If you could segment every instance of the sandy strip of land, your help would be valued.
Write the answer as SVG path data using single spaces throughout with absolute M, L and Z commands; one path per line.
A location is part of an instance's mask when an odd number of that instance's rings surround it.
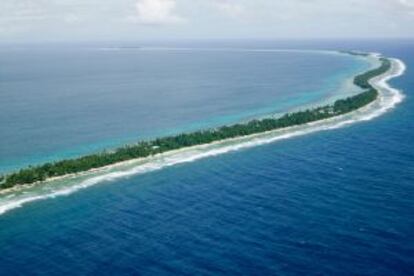
M 403 94 L 399 91 L 389 86 L 388 81 L 403 74 L 405 70 L 405 66 L 402 61 L 395 59 L 390 59 L 392 63 L 390 70 L 383 74 L 371 80 L 371 84 L 377 89 L 379 93 L 378 97 L 375 101 L 364 107 L 347 114 L 298 126 L 291 127 L 235 138 L 218 141 L 208 144 L 200 145 L 171 151 L 144 158 L 134 159 L 79 173 L 50 178 L 45 181 L 27 185 L 18 186 L 0 191 L 0 214 L 8 210 L 19 207 L 25 203 L 46 198 L 55 197 L 61 195 L 66 195 L 76 191 L 96 184 L 103 181 L 143 173 L 186 162 L 191 162 L 195 160 L 255 146 L 274 142 L 280 140 L 324 130 L 334 129 L 358 122 L 370 120 L 386 112 L 403 100 Z M 50 193 L 46 194 L 46 191 L 31 193 L 38 187 L 66 179 L 73 180 L 76 184 L 69 186 L 65 186 L 52 191 L 48 190 Z M 30 194 L 28 197 L 24 196 L 26 192 Z

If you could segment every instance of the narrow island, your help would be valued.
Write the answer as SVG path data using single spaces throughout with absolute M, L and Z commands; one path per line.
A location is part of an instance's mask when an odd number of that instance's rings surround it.
M 4 176 L 0 176 L 0 190 L 6 189 L 21 185 L 31 184 L 44 181 L 53 178 L 77 173 L 99 168 L 134 159 L 143 158 L 170 151 L 219 141 L 234 138 L 295 126 L 339 116 L 359 109 L 369 104 L 377 99 L 378 95 L 378 91 L 370 84 L 370 80 L 385 73 L 391 69 L 392 65 L 391 60 L 384 57 L 379 57 L 380 66 L 376 68 L 355 76 L 353 83 L 364 91 L 356 95 L 336 101 L 332 104 L 296 112 L 286 114 L 277 118 L 267 118 L 211 129 L 203 130 L 155 139 L 150 141 L 142 141 L 136 144 L 126 146 L 110 151 L 106 151 L 77 158 L 58 161 L 36 166 L 32 166 Z M 359 56 L 369 56 L 365 53 L 347 51 L 342 53 Z

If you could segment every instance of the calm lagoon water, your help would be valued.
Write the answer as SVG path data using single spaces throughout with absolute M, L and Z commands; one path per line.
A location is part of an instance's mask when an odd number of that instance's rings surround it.
M 408 66 L 407 74 L 392 83 L 406 94 L 406 100 L 394 110 L 377 119 L 343 128 L 309 135 L 167 168 L 159 171 L 102 184 L 67 196 L 32 203 L 0 215 L 0 275 L 52 274 L 108 275 L 119 274 L 164 275 L 175 274 L 314 275 L 412 275 L 414 270 L 414 103 L 411 96 L 414 86 L 414 78 L 410 69 L 414 66 L 413 42 L 370 42 L 321 42 L 302 46 L 309 48 L 345 48 L 379 52 L 402 59 Z M 148 51 L 141 55 L 138 51 L 72 51 L 66 53 L 37 50 L 35 54 L 21 50 L 1 55 L 0 79 L 1 102 L 6 111 L 1 118 L 1 166 L 6 170 L 32 161 L 74 155 L 140 138 L 232 122 L 265 114 L 269 110 L 282 111 L 325 99 L 342 86 L 341 77 L 367 66 L 351 58 L 305 53 L 272 53 Z M 256 48 L 281 46 L 270 43 L 248 44 Z
M 52 47 L 30 49 L 24 48 L 0 48 L 0 98 L 3 114 L 0 118 L 0 132 L 2 136 L 0 147 L 0 172 L 46 161 L 72 157 L 125 144 L 152 137 L 233 123 L 275 112 L 284 112 L 299 106 L 320 101 L 336 95 L 343 86 L 345 80 L 368 66 L 366 62 L 345 56 L 307 52 L 268 52 L 196 49 L 191 50 L 131 49 L 121 50 L 106 48 L 80 46 L 72 48 Z

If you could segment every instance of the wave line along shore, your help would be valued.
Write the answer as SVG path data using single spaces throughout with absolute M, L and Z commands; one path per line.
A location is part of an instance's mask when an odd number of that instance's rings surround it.
M 405 70 L 405 65 L 402 61 L 395 59 L 389 59 L 392 67 L 384 73 L 369 80 L 370 84 L 379 92 L 376 99 L 363 107 L 348 113 L 321 120 L 240 137 L 226 139 L 205 144 L 182 148 L 143 158 L 134 159 L 79 173 L 55 177 L 41 183 L 13 187 L 0 192 L 0 214 L 21 206 L 29 202 L 66 195 L 104 181 L 109 181 L 120 178 L 152 171 L 166 167 L 228 152 L 273 142 L 318 131 L 327 130 L 337 128 L 357 122 L 370 120 L 384 113 L 402 101 L 404 96 L 397 90 L 389 86 L 387 82 L 391 79 L 403 74 Z

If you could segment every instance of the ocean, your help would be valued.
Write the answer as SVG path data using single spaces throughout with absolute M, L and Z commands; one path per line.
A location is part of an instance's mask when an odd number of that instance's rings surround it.
M 401 59 L 407 66 L 406 74 L 392 81 L 393 86 L 403 91 L 406 99 L 395 108 L 375 119 L 328 131 L 319 132 L 172 166 L 142 174 L 106 181 L 74 193 L 29 203 L 0 215 L 0 273 L 5 275 L 50 274 L 141 274 L 145 275 L 196 274 L 290 275 L 307 274 L 411 275 L 414 268 L 414 132 L 413 128 L 414 108 L 410 93 L 414 85 L 410 68 L 414 65 L 413 41 L 320 41 L 316 42 L 250 42 L 173 45 L 169 48 L 124 48 L 91 46 L 6 47 L 0 48 L 0 98 L 3 114 L 0 118 L 0 169 L 5 172 L 30 164 L 76 156 L 152 137 L 226 124 L 319 103 L 350 92 L 346 80 L 371 65 L 355 58 L 314 52 L 282 51 L 257 51 L 257 49 L 297 48 L 310 49 L 353 49 L 374 52 Z

